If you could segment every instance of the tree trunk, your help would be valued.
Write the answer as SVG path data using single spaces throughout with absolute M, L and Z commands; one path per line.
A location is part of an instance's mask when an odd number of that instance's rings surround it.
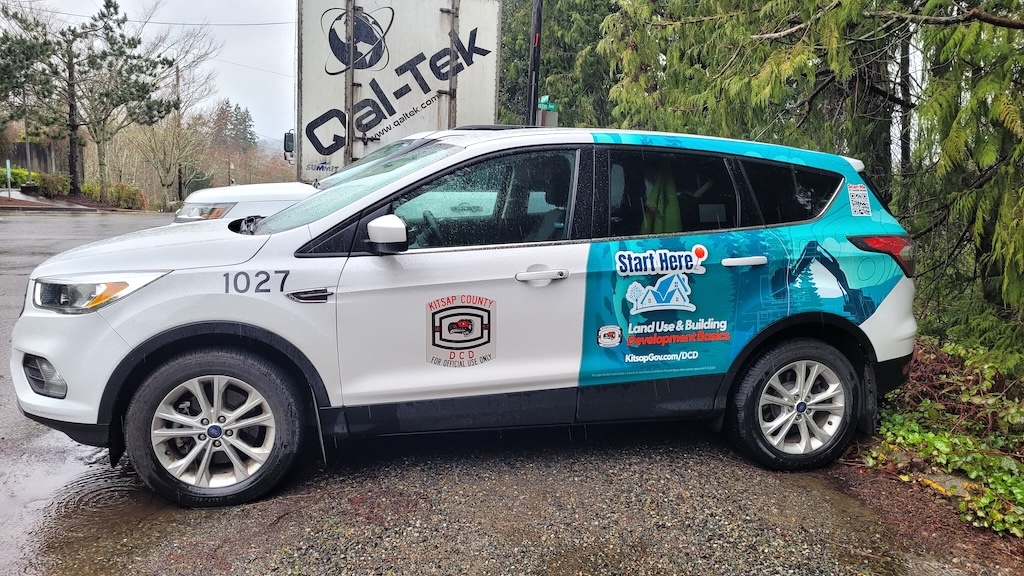
M 93 138 L 96 146 L 100 193 L 101 201 L 107 202 L 108 191 L 107 146 L 109 139 L 102 129 L 96 129 Z
M 900 162 L 901 177 L 905 179 L 911 170 L 911 109 L 910 105 L 911 97 L 910 70 L 910 48 L 911 36 L 909 32 L 900 42 L 900 73 L 899 77 L 900 91 L 900 97 L 903 102 L 901 107 Z
M 69 145 L 68 161 L 70 177 L 70 194 L 76 195 L 81 194 L 81 183 L 79 177 L 78 161 L 79 157 L 79 144 L 77 131 L 79 126 L 76 96 L 76 84 L 74 54 L 70 46 L 66 54 L 68 74 L 68 117 Z
M 883 61 L 869 63 L 851 82 L 850 92 L 852 96 L 850 115 L 853 121 L 848 124 L 849 148 L 853 156 L 862 159 L 867 166 L 867 172 L 877 186 L 875 191 L 886 205 L 891 199 L 892 170 L 893 166 L 891 133 L 893 105 L 870 90 L 870 86 L 889 88 L 890 82 L 886 71 L 887 63 Z
M 183 167 L 181 163 L 178 163 L 177 168 L 177 195 L 176 200 L 180 202 L 184 200 L 185 197 L 184 192 L 184 188 Z

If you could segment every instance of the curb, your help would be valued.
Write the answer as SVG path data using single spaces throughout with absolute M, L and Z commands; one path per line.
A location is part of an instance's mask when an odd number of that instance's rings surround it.
M 34 206 L 0 206 L 0 213 L 10 212 L 25 213 L 92 213 L 99 212 L 99 209 L 85 207 L 77 208 L 68 207 L 48 206 L 32 207 Z

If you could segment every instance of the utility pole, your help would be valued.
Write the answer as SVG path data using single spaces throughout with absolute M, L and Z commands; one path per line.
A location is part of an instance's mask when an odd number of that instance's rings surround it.
M 181 138 L 181 133 L 180 74 L 180 67 L 177 63 L 175 66 L 175 93 L 179 108 L 175 111 L 176 115 L 176 138 Z M 184 202 L 183 169 L 182 164 L 179 162 L 177 165 L 177 199 Z
M 526 120 L 527 125 L 533 126 L 537 125 L 537 104 L 539 93 L 539 81 L 540 61 L 543 0 L 533 0 L 532 38 L 528 77 L 528 86 Z
M 351 117 L 355 102 L 355 72 L 356 66 L 355 57 L 356 53 L 355 46 L 355 40 L 356 18 L 360 9 L 356 5 L 356 0 L 346 0 L 345 14 L 346 22 L 346 38 L 348 50 L 348 65 L 345 71 L 346 88 L 344 101 L 346 114 L 350 115 L 346 122 L 346 136 L 343 157 L 343 162 L 346 166 L 354 160 L 353 150 L 355 137 L 355 119 Z

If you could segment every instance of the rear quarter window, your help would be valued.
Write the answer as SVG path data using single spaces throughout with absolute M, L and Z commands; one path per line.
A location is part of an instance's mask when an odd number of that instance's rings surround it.
M 807 167 L 798 167 L 789 165 L 743 160 L 742 164 L 749 183 L 763 215 L 766 224 L 771 225 L 811 220 L 821 214 L 836 193 L 843 180 L 839 174 Z

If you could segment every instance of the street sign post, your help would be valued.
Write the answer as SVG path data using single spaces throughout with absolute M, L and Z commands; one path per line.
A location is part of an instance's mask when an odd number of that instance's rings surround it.
M 537 102 L 537 114 L 536 125 L 541 126 L 558 127 L 558 107 L 557 103 L 551 101 L 549 95 L 542 95 Z
M 10 159 L 7 159 L 6 162 L 7 189 L 8 198 L 11 199 L 11 166 Z

